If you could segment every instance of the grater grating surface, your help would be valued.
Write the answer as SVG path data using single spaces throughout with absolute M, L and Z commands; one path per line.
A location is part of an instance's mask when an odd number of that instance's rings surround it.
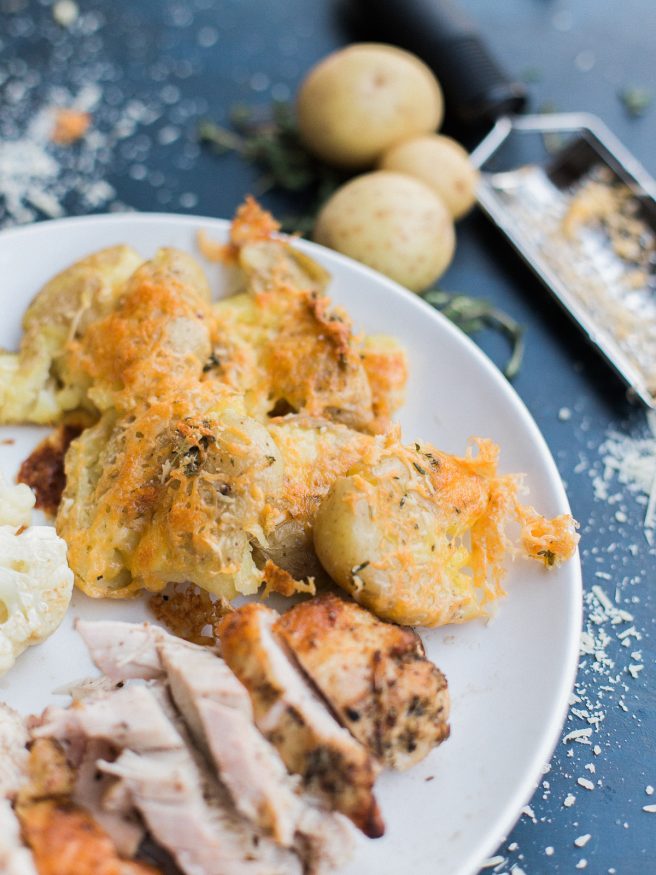
M 504 119 L 474 153 L 482 170 L 479 203 L 642 401 L 654 407 L 656 394 L 656 201 L 653 196 L 656 185 L 631 158 L 613 151 L 613 138 L 597 120 L 563 115 L 556 117 L 528 117 L 512 120 Z M 543 160 L 522 163 L 509 169 L 490 169 L 509 136 L 516 131 L 542 135 Z M 571 136 L 555 154 L 544 147 L 552 143 L 559 119 Z

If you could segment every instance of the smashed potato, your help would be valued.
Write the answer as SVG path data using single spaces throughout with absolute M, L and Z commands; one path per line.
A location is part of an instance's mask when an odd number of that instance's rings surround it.
M 486 616 L 488 604 L 503 594 L 504 557 L 513 549 L 504 529 L 509 520 L 525 512 L 517 502 L 517 480 L 497 473 L 498 448 L 490 441 L 478 441 L 478 454 L 460 458 L 442 453 L 427 445 L 402 446 L 391 436 L 376 445 L 342 477 L 338 477 L 317 512 L 314 528 L 314 544 L 318 557 L 335 582 L 380 617 L 403 624 L 434 626 Z M 551 523 L 543 520 L 554 565 L 572 556 L 578 540 L 570 516 Z M 552 538 L 554 528 L 563 530 L 561 539 Z M 534 546 L 527 555 L 541 559 Z
M 69 561 L 79 587 L 89 596 L 122 598 L 136 595 L 142 589 L 160 591 L 170 582 L 192 582 L 212 593 L 229 598 L 258 590 L 262 578 L 253 560 L 251 542 L 264 542 L 263 524 L 269 499 L 279 490 L 282 479 L 282 465 L 276 444 L 261 424 L 246 416 L 239 398 L 228 390 L 198 383 L 172 385 L 167 395 L 130 414 L 119 416 L 113 409 L 72 443 L 66 458 L 67 484 L 57 518 L 57 531 L 69 544 Z
M 77 262 L 50 280 L 35 297 L 23 318 L 23 335 L 18 353 L 0 352 L 0 423 L 33 423 L 46 424 L 58 421 L 64 411 L 85 405 L 86 382 L 75 379 L 67 371 L 65 360 L 69 343 L 81 340 L 90 326 L 113 310 L 129 278 L 142 262 L 141 257 L 129 246 L 115 246 L 95 253 Z

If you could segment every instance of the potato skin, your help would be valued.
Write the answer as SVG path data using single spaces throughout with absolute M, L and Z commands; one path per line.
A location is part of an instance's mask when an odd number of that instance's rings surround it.
M 404 139 L 437 130 L 443 118 L 443 97 L 439 83 L 429 68 L 413 55 L 395 47 L 381 44 L 353 44 L 326 57 L 309 72 L 300 89 L 297 101 L 297 110 L 300 136 L 308 149 L 330 164 L 351 169 L 368 168 L 390 146 Z
M 467 152 L 457 141 L 443 135 L 433 134 L 406 140 L 392 147 L 381 156 L 378 165 L 380 169 L 407 174 L 425 183 L 442 199 L 454 220 L 461 218 L 470 210 L 475 202 L 479 175 L 478 170 L 472 165 Z
M 387 171 L 377 171 L 354 178 L 337 190 L 320 211 L 314 230 L 314 240 L 353 258 L 379 271 L 413 291 L 420 291 L 438 279 L 450 264 L 455 248 L 455 232 L 448 210 L 434 192 L 423 183 L 404 175 Z

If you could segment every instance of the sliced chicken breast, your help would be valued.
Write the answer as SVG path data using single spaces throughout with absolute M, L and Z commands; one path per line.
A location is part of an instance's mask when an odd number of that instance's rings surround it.
M 134 857 L 145 835 L 145 830 L 129 800 L 125 806 L 108 805 L 106 801 L 112 799 L 115 780 L 99 772 L 97 765 L 98 761 L 112 756 L 112 748 L 104 741 L 90 741 L 85 747 L 82 759 L 76 771 L 75 787 L 73 793 L 73 800 L 92 815 L 97 824 L 107 833 L 119 854 L 127 858 Z
M 405 769 L 422 759 L 449 735 L 449 697 L 446 679 L 440 670 L 426 658 L 420 638 L 413 630 L 381 621 L 364 608 L 330 593 L 297 605 L 280 617 L 273 628 L 294 654 L 300 665 L 325 698 L 344 726 L 384 764 L 395 769 Z
M 51 708 L 45 712 L 43 723 L 34 734 L 62 739 L 80 738 L 108 741 L 123 751 L 114 762 L 99 761 L 98 768 L 105 773 L 119 778 L 128 790 L 135 808 L 140 812 L 153 838 L 172 855 L 182 870 L 191 875 L 300 875 L 302 867 L 296 855 L 278 846 L 266 836 L 252 828 L 233 811 L 210 773 L 204 772 L 185 739 L 165 713 L 152 687 L 130 686 L 74 705 L 67 709 Z
M 99 763 L 102 770 L 121 779 L 129 789 L 135 805 L 142 815 L 154 839 L 171 853 L 182 870 L 189 875 L 296 875 L 303 871 L 299 858 L 246 826 L 245 822 L 213 800 L 206 799 L 203 784 L 196 772 L 195 764 L 185 748 L 167 751 L 153 751 L 141 754 L 126 749 L 114 763 Z
M 369 837 L 380 837 L 385 830 L 373 792 L 377 768 L 365 748 L 338 724 L 307 683 L 273 633 L 273 628 L 279 614 L 259 604 L 248 604 L 223 618 L 218 627 L 224 659 L 251 694 L 256 724 L 260 730 L 276 748 L 290 771 L 301 775 L 307 789 L 320 794 L 335 809 L 346 815 Z
M 220 778 L 228 790 L 238 811 L 251 821 L 273 835 L 279 844 L 296 847 L 310 872 L 332 871 L 348 858 L 353 842 L 346 821 L 339 816 L 318 808 L 298 792 L 298 780 L 289 775 L 279 755 L 253 724 L 253 712 L 249 693 L 223 660 L 212 649 L 189 644 L 152 625 L 102 622 L 98 623 L 79 623 L 78 627 L 96 664 L 116 681 L 138 676 L 147 679 L 159 677 L 165 672 L 173 698 L 197 742 L 216 764 Z M 134 664 L 130 663 L 130 653 L 134 656 Z
M 84 621 L 78 620 L 75 627 L 82 638 L 94 663 L 103 674 L 112 680 L 118 682 L 130 679 L 140 679 L 149 680 L 163 677 L 165 672 L 161 665 L 157 644 L 165 631 L 148 623 L 139 624 L 116 621 Z

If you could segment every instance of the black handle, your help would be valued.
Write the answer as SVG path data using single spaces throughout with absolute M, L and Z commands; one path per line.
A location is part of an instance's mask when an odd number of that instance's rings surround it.
M 504 115 L 519 112 L 524 108 L 527 98 L 526 90 L 523 84 L 510 78 L 503 72 L 486 47 L 472 21 L 450 0 L 352 0 L 362 22 L 369 18 L 381 37 L 418 55 L 433 69 L 443 88 L 449 109 L 460 121 L 468 123 L 482 122 L 489 123 Z

